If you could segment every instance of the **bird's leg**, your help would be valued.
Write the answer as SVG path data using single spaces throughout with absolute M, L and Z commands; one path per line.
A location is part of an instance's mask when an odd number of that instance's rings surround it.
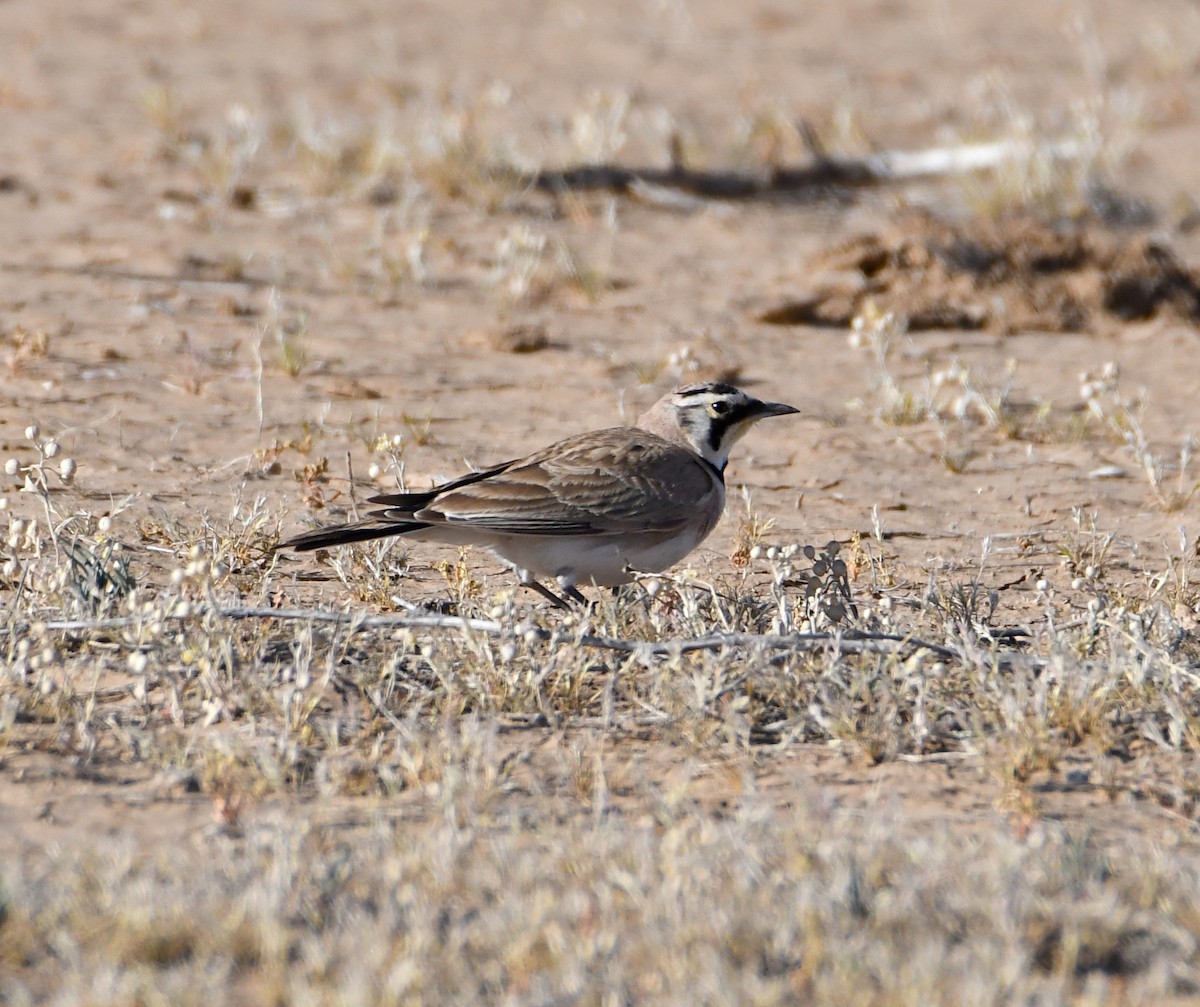
M 571 600 L 578 604 L 587 607 L 593 603 L 573 585 L 568 584 L 562 585 L 564 593 Z
M 556 607 L 565 610 L 569 610 L 570 606 L 566 600 L 547 588 L 535 579 L 529 571 L 518 568 L 517 572 L 520 583 L 534 590 Z
M 517 572 L 521 584 L 534 590 L 547 600 L 560 609 L 570 610 L 571 606 L 567 600 L 586 607 L 591 605 L 590 600 L 577 589 L 573 584 L 564 582 L 560 577 L 559 581 L 564 597 L 556 594 L 535 579 L 529 571 L 519 568 Z
M 584 608 L 590 610 L 594 603 L 579 591 L 572 579 L 565 575 L 560 575 L 556 579 L 561 590 L 564 596 L 571 601 Z
M 571 606 L 567 601 L 540 583 L 532 579 L 524 580 L 523 585 L 533 589 L 558 608 L 565 610 L 570 610 Z

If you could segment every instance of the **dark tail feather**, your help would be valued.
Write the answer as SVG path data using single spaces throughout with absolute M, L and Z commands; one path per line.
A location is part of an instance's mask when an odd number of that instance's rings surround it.
M 515 463 L 507 462 L 490 468 L 469 473 L 426 491 L 378 495 L 368 498 L 368 502 L 388 506 L 402 513 L 412 514 L 434 503 L 438 496 L 487 479 L 504 471 Z
M 300 552 L 366 541 L 409 533 L 429 526 L 425 523 L 415 522 L 405 523 L 368 520 L 361 523 L 316 529 L 281 543 L 275 549 L 290 549 Z
M 435 490 L 420 492 L 376 495 L 368 498 L 369 503 L 385 505 L 398 511 L 411 514 L 429 505 L 445 489 L 444 485 Z

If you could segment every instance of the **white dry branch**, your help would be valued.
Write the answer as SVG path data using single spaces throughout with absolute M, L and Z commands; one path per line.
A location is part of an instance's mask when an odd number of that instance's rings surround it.
M 743 648 L 782 651 L 828 650 L 851 655 L 871 653 L 890 655 L 907 650 L 928 652 L 937 658 L 974 664 L 981 660 L 993 661 L 1000 665 L 1039 663 L 1039 659 L 1018 651 L 965 651 L 926 641 L 910 635 L 846 630 L 830 633 L 757 634 L 749 633 L 718 633 L 661 641 L 642 641 L 567 631 L 552 631 L 536 626 L 505 624 L 495 620 L 433 614 L 375 615 L 318 610 L 239 607 L 186 606 L 164 617 L 173 620 L 211 616 L 220 619 L 239 620 L 258 619 L 332 624 L 349 627 L 351 631 L 387 629 L 453 630 L 496 636 L 521 636 L 549 642 L 568 642 L 577 646 L 624 653 L 641 659 L 670 658 L 691 652 Z M 141 621 L 136 616 L 91 619 L 38 621 L 38 630 L 58 632 L 94 632 L 127 627 Z M 34 624 L 24 620 L 0 627 L 0 636 L 22 634 L 32 629 Z

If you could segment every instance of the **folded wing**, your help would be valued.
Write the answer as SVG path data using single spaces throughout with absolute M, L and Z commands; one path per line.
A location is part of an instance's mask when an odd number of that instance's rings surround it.
M 425 493 L 383 495 L 371 499 L 388 507 L 373 517 L 386 521 L 445 526 L 514 535 L 623 534 L 633 531 L 669 532 L 685 526 L 719 483 L 719 474 L 693 454 L 650 433 L 625 427 L 573 437 L 533 456 L 459 479 Z

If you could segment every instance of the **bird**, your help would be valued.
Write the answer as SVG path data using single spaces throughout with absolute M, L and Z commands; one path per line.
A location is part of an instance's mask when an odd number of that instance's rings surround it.
M 588 604 L 577 584 L 616 587 L 644 574 L 660 573 L 686 557 L 710 534 L 723 514 L 726 496 L 724 475 L 731 448 L 761 419 L 800 412 L 791 405 L 760 400 L 727 383 L 706 381 L 681 385 L 659 399 L 632 427 L 612 427 L 569 436 L 529 455 L 473 472 L 423 491 L 376 495 L 368 501 L 381 507 L 357 523 L 319 528 L 282 542 L 277 548 L 300 552 L 392 536 L 405 536 L 414 540 L 487 547 L 516 572 L 520 581 L 560 608 L 569 608 L 568 602 L 537 579 L 553 578 L 567 600 Z

